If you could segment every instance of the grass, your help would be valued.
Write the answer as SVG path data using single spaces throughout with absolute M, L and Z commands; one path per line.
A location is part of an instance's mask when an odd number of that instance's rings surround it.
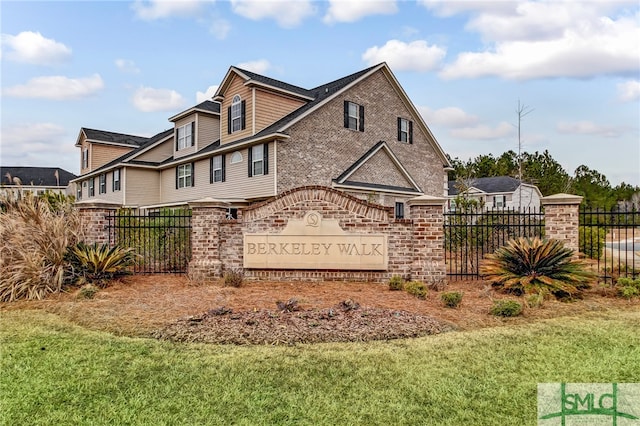
M 640 335 L 637 330 L 640 312 L 628 311 L 593 312 L 578 317 L 551 319 L 525 325 L 516 325 L 397 341 L 348 344 L 301 345 L 293 347 L 244 347 L 170 343 L 141 338 L 119 337 L 78 327 L 53 315 L 38 311 L 4 311 L 0 317 L 0 423 L 4 425 L 110 425 L 305 424 L 312 425 L 333 424 L 536 425 L 536 384 L 544 382 L 640 382 Z

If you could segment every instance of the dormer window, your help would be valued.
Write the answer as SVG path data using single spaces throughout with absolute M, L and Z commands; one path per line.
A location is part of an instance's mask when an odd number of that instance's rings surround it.
M 88 147 L 85 147 L 82 152 L 82 168 L 84 169 L 88 168 L 88 156 L 89 152 L 88 151 Z
M 195 142 L 194 138 L 195 128 L 195 122 L 192 122 L 179 127 L 176 130 L 176 149 L 179 150 L 184 149 L 188 147 L 194 146 Z
M 228 133 L 230 134 L 245 129 L 246 125 L 245 111 L 246 109 L 246 103 L 239 95 L 235 95 L 232 100 L 232 105 L 227 109 L 228 117 Z

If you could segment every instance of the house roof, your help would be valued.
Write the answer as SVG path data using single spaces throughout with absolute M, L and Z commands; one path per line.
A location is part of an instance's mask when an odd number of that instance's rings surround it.
M 57 167 L 14 167 L 2 166 L 0 169 L 1 181 L 2 185 L 15 185 L 19 183 L 14 178 L 18 178 L 21 185 L 26 186 L 31 185 L 35 186 L 56 187 L 64 187 L 68 186 L 70 180 L 76 178 L 76 175 Z
M 195 112 L 202 112 L 210 114 L 220 114 L 220 103 L 207 100 L 197 105 L 179 113 L 169 119 L 169 121 L 175 121 L 179 119 Z
M 84 133 L 87 139 L 92 141 L 103 142 L 111 144 L 117 144 L 128 145 L 134 147 L 138 147 L 148 140 L 147 137 L 125 134 L 101 130 L 91 129 L 82 127 L 80 134 Z M 79 146 L 80 136 L 76 145 Z
M 515 178 L 508 176 L 500 176 L 494 177 L 475 178 L 465 183 L 468 187 L 470 189 L 474 188 L 485 193 L 506 193 L 515 191 L 520 185 L 521 181 Z M 454 196 L 461 192 L 457 184 L 457 181 L 448 181 L 448 195 Z

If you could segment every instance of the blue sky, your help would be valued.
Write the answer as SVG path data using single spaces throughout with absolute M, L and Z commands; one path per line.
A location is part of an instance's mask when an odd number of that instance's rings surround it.
M 531 112 L 522 120 L 521 141 L 523 152 L 548 151 L 571 174 L 583 164 L 604 174 L 614 186 L 622 182 L 640 186 L 640 7 L 637 1 L 353 1 L 153 1 L 0 2 L 1 36 L 1 123 L 0 162 L 4 166 L 58 166 L 77 174 L 80 154 L 74 146 L 81 126 L 148 137 L 170 127 L 169 117 L 210 97 L 232 64 L 309 89 L 386 60 L 447 154 L 465 160 L 481 154 L 499 155 L 509 149 L 518 152 L 517 115 L 518 101 Z

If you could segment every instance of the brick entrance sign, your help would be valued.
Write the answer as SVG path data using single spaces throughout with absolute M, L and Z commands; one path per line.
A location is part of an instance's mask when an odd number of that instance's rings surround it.
M 409 201 L 410 215 L 405 219 L 395 219 L 393 208 L 372 204 L 331 188 L 314 186 L 299 188 L 285 192 L 263 203 L 239 210 L 237 220 L 220 219 L 226 212 L 226 206 L 215 200 L 203 200 L 192 203 L 192 258 L 188 268 L 190 277 L 197 280 L 217 278 L 227 270 L 243 269 L 246 278 L 270 280 L 332 280 L 384 282 L 394 275 L 426 281 L 444 277 L 442 210 L 446 199 L 430 197 L 419 197 Z

